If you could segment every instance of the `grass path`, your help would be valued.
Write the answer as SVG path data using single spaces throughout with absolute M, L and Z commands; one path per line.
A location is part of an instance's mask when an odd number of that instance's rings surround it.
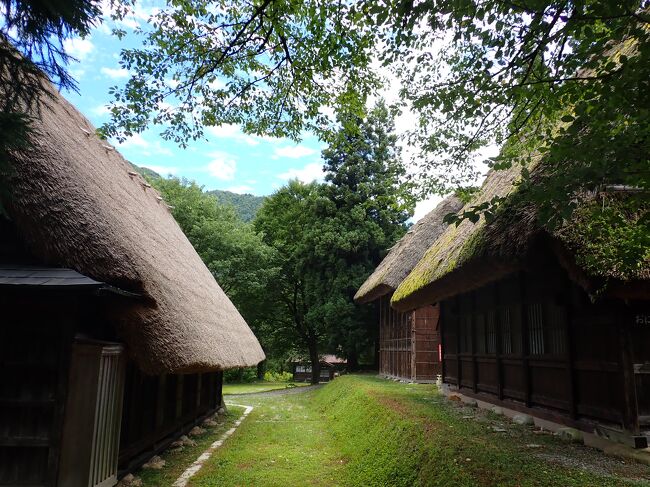
M 431 486 L 476 487 L 607 487 L 650 486 L 650 467 L 617 459 L 580 445 L 565 443 L 553 436 L 535 431 L 532 427 L 515 425 L 504 417 L 449 401 L 442 397 L 434 386 L 396 383 L 369 376 L 344 376 L 322 387 L 288 394 L 264 394 L 236 397 L 237 403 L 255 406 L 253 412 L 189 483 L 194 487 L 270 486 L 287 487 L 322 486 L 395 487 Z
M 344 462 L 322 415 L 312 407 L 313 391 L 302 394 L 248 397 L 245 404 L 256 407 L 237 431 L 192 480 L 190 486 L 334 486 L 339 485 L 340 471 Z M 236 399 L 241 402 L 241 397 Z

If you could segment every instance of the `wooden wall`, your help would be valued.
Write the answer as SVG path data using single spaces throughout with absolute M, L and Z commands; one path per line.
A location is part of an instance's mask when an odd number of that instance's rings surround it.
M 178 436 L 200 422 L 207 416 L 214 413 L 221 406 L 222 372 L 178 375 L 173 374 L 156 376 L 145 375 L 131 362 L 127 367 L 124 396 L 124 403 L 120 444 L 119 467 L 121 471 L 129 470 L 142 464 L 159 451 L 163 449 Z
M 380 341 L 379 352 L 380 356 L 379 367 L 379 373 L 386 376 L 416 381 L 435 381 L 441 372 L 438 354 L 439 332 L 438 328 L 439 312 L 438 306 L 426 306 L 409 313 L 399 313 L 390 307 L 390 295 L 380 297 L 379 301 Z
M 54 486 L 56 482 L 62 423 L 67 380 L 67 363 L 69 356 L 69 346 L 76 310 L 76 300 L 65 294 L 38 292 L 39 299 L 35 300 L 24 293 L 0 288 L 0 306 L 3 316 L 0 328 L 0 485 Z
M 585 293 L 568 279 L 558 265 L 546 261 L 543 265 L 447 300 L 441 303 L 441 317 L 444 382 L 459 386 L 463 391 L 542 410 L 548 418 L 578 426 L 580 421 L 592 421 L 614 426 L 636 434 L 646 419 L 641 411 L 650 411 L 650 398 L 645 398 L 648 374 L 634 373 L 634 368 L 643 369 L 642 363 L 650 362 L 650 354 L 644 346 L 634 347 L 633 343 L 648 343 L 650 336 L 648 329 L 633 325 L 633 315 L 643 313 L 636 308 L 615 302 L 600 302 L 594 305 Z

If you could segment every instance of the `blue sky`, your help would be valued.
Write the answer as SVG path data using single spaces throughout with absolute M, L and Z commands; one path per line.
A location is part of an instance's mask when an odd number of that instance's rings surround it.
M 242 133 L 237 126 L 227 126 L 206 128 L 205 140 L 191 142 L 188 148 L 182 149 L 172 142 L 165 141 L 159 135 L 160 130 L 155 126 L 119 145 L 113 141 L 125 158 L 138 165 L 150 168 L 164 175 L 170 174 L 194 180 L 207 189 L 221 189 L 258 195 L 268 195 L 294 177 L 306 182 L 323 179 L 321 153 L 323 146 L 316 137 L 306 134 L 300 143 L 285 139 L 252 136 Z M 112 22 L 108 20 L 94 29 L 88 37 L 67 40 L 65 45 L 67 52 L 79 60 L 68 67 L 78 83 L 80 93 L 64 92 L 64 96 L 98 127 L 110 118 L 106 105 L 110 102 L 109 88 L 116 85 L 121 86 L 128 79 L 128 72 L 119 65 L 120 49 L 138 46 L 142 40 L 131 32 L 136 27 L 145 25 L 148 18 L 156 9 L 157 0 L 141 0 L 137 4 L 133 15 L 120 22 L 118 27 L 130 33 L 120 40 L 111 35 Z M 442 199 L 438 195 L 417 204 L 413 220 L 417 221 L 429 211 Z M 397 133 L 403 133 L 416 123 L 415 117 L 408 110 L 396 120 Z M 397 97 L 399 83 L 391 82 L 383 95 L 389 102 Z M 410 152 L 409 147 L 404 147 L 404 158 Z
M 224 189 L 240 193 L 249 193 L 257 195 L 268 195 L 292 178 L 297 178 L 306 182 L 322 178 L 322 164 L 320 153 L 323 147 L 316 137 L 307 134 L 299 144 L 290 140 L 251 136 L 241 132 L 237 126 L 208 127 L 205 136 L 206 140 L 192 142 L 186 150 L 159 137 L 159 130 L 155 127 L 133 137 L 122 144 L 115 144 L 126 159 L 138 165 L 149 167 L 164 175 L 172 174 L 195 180 L 207 189 Z M 86 39 L 73 39 L 66 41 L 66 49 L 80 62 L 70 64 L 70 71 L 78 83 L 80 93 L 64 92 L 64 96 L 98 127 L 110 118 L 106 106 L 110 102 L 109 87 L 121 85 L 127 80 L 128 72 L 119 66 L 119 53 L 121 49 L 138 45 L 138 38 L 132 34 L 121 40 L 112 36 L 110 32 L 111 22 L 106 22 L 97 28 Z M 119 27 L 132 28 L 138 23 L 145 23 L 151 8 L 141 7 L 135 14 Z

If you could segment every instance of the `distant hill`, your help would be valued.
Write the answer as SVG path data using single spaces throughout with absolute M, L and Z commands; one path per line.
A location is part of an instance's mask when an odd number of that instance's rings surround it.
M 255 216 L 258 210 L 263 203 L 266 197 L 262 196 L 257 196 L 250 194 L 239 194 L 223 190 L 214 190 L 206 192 L 213 195 L 218 199 L 220 203 L 232 205 L 242 220 L 249 223 Z M 133 169 L 144 176 L 151 178 L 161 178 L 160 174 L 146 167 L 141 167 L 129 162 Z
M 257 196 L 249 194 L 239 194 L 223 190 L 214 190 L 206 192 L 215 196 L 221 203 L 233 205 L 236 210 L 243 221 L 248 222 L 252 220 L 263 203 L 266 197 L 262 196 Z

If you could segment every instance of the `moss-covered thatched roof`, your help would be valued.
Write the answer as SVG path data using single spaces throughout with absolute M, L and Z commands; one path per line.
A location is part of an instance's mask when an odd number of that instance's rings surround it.
M 505 198 L 494 218 L 489 223 L 483 216 L 476 222 L 465 219 L 458 225 L 450 225 L 432 245 L 411 272 L 397 288 L 392 299 L 393 307 L 402 310 L 411 309 L 425 303 L 430 303 L 487 284 L 523 267 L 533 241 L 544 234 L 570 276 L 589 292 L 603 291 L 606 283 L 612 295 L 635 297 L 650 295 L 650 232 L 642 220 L 647 220 L 650 204 L 647 199 L 630 198 L 623 194 L 602 193 L 582 196 L 570 220 L 555 229 L 541 224 L 535 204 L 527 200 L 525 191 L 518 184 L 523 166 L 516 164 L 509 169 L 490 171 L 481 189 L 461 212 L 496 198 Z M 529 168 L 533 174 L 532 179 L 542 181 L 544 167 L 537 156 Z
M 373 273 L 368 278 L 359 289 L 353 298 L 360 303 L 366 303 L 374 300 L 383 295 L 393 292 L 418 262 L 432 243 L 437 239 L 448 226 L 443 220 L 448 213 L 456 213 L 463 205 L 458 197 L 452 195 L 443 200 L 430 212 L 410 228 L 400 241 L 395 244 Z

